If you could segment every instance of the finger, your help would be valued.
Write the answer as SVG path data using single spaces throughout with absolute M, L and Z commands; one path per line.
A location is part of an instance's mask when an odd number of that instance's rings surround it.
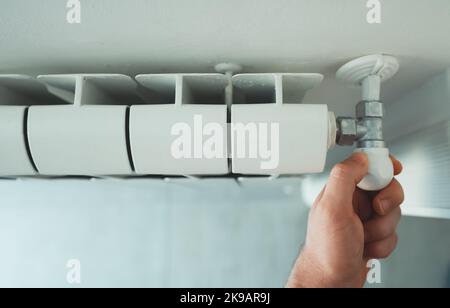
M 396 176 L 398 175 L 402 172 L 403 168 L 403 167 L 400 161 L 396 159 L 396 157 L 392 155 L 390 155 L 391 160 L 393 164 L 394 170 L 394 175 Z
M 397 208 L 403 203 L 404 199 L 404 192 L 402 187 L 400 183 L 394 178 L 393 181 L 384 189 L 377 194 L 373 200 L 373 208 L 377 214 L 383 216 L 388 214 L 392 211 Z
M 358 214 L 359 218 L 364 222 L 369 220 L 373 216 L 374 212 L 372 204 L 373 197 L 371 192 L 364 191 L 358 188 L 356 188 L 353 198 L 354 211 Z
M 319 194 L 315 200 L 313 206 L 315 206 L 320 203 L 321 200 L 323 196 L 325 189 L 325 187 L 324 187 Z
M 337 164 L 332 170 L 327 184 L 322 199 L 326 198 L 335 204 L 343 204 L 352 206 L 353 193 L 355 192 L 356 186 L 367 174 L 368 170 L 368 159 L 366 153 L 354 153 L 351 157 L 341 163 Z
M 392 211 L 389 215 L 385 216 L 378 216 L 368 221 L 364 225 L 364 229 L 365 243 L 369 243 L 376 242 L 387 239 L 388 238 L 395 234 L 396 230 L 401 218 L 401 212 L 400 208 L 395 209 L 397 210 Z
M 398 238 L 397 234 L 393 234 L 392 236 L 384 240 L 378 242 L 374 242 L 366 245 L 365 250 L 365 256 L 370 258 L 371 259 L 384 259 L 388 257 L 392 254 L 396 247 L 398 243 Z

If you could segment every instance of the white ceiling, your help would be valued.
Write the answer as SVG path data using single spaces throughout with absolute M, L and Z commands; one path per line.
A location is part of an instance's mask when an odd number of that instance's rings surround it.
M 398 56 L 402 65 L 398 75 L 384 86 L 384 98 L 389 102 L 450 66 L 450 0 L 382 0 L 382 25 L 369 25 L 365 18 L 367 11 L 365 0 L 140 0 L 82 0 L 82 24 L 72 26 L 66 22 L 66 0 L 31 1 L 27 0 L 0 0 L 0 73 L 24 73 L 33 74 L 52 73 L 111 72 L 128 74 L 170 72 L 211 72 L 215 63 L 226 61 L 243 64 L 246 72 L 318 72 L 324 74 L 326 78 L 322 86 L 310 93 L 306 100 L 316 103 L 326 103 L 339 114 L 353 113 L 353 106 L 359 98 L 358 92 L 335 81 L 334 74 L 339 66 L 352 58 L 367 54 L 384 52 Z

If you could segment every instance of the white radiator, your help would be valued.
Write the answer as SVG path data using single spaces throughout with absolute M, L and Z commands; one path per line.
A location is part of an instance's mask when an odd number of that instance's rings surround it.
M 334 141 L 330 134 L 330 114 L 326 105 L 315 105 L 301 104 L 307 91 L 321 83 L 323 76 L 319 74 L 242 74 L 232 77 L 222 74 L 148 74 L 132 77 L 116 74 L 79 74 L 75 75 L 43 75 L 36 78 L 19 75 L 0 75 L 0 177 L 38 176 L 143 176 L 148 175 L 183 176 L 275 175 L 323 172 L 327 151 Z M 198 117 L 204 123 L 216 123 L 223 128 L 223 157 L 194 156 L 190 159 L 182 159 L 171 155 L 174 123 L 184 123 L 195 130 Z M 236 123 L 246 125 L 250 123 L 276 123 L 279 127 L 278 163 L 270 168 L 260 168 L 260 158 L 240 156 L 230 126 Z

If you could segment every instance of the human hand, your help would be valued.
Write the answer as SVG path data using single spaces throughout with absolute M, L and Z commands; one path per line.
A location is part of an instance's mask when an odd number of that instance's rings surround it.
M 389 186 L 379 192 L 368 192 L 360 190 L 357 185 L 368 172 L 368 163 L 367 156 L 363 153 L 354 153 L 351 157 L 334 167 L 327 184 L 317 198 L 310 212 L 306 241 L 303 250 L 298 258 L 288 282 L 287 287 L 364 287 L 368 271 L 367 264 L 369 260 L 386 258 L 394 251 L 398 240 L 396 229 L 401 217 L 400 205 L 404 200 L 403 190 L 398 181 L 394 179 Z M 394 167 L 394 172 L 397 176 L 402 170 L 402 164 L 391 156 Z

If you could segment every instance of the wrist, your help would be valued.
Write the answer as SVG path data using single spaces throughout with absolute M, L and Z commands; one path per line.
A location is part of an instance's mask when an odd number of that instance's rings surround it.
M 339 269 L 335 268 L 329 264 L 322 264 L 317 261 L 321 259 L 311 251 L 306 248 L 304 248 L 297 260 L 286 287 L 290 288 L 359 288 L 364 286 L 365 279 L 361 280 L 359 273 L 346 273 L 345 269 Z
M 298 258 L 288 282 L 286 286 L 288 288 L 340 288 L 353 286 L 353 284 L 345 281 L 340 273 L 334 269 L 329 265 L 318 262 L 319 258 L 311 251 L 306 247 L 305 247 Z
M 286 286 L 288 288 L 330 288 L 335 287 L 331 280 L 325 272 L 315 261 L 316 260 L 309 251 L 305 247 L 302 251 L 296 262 L 293 270 Z

